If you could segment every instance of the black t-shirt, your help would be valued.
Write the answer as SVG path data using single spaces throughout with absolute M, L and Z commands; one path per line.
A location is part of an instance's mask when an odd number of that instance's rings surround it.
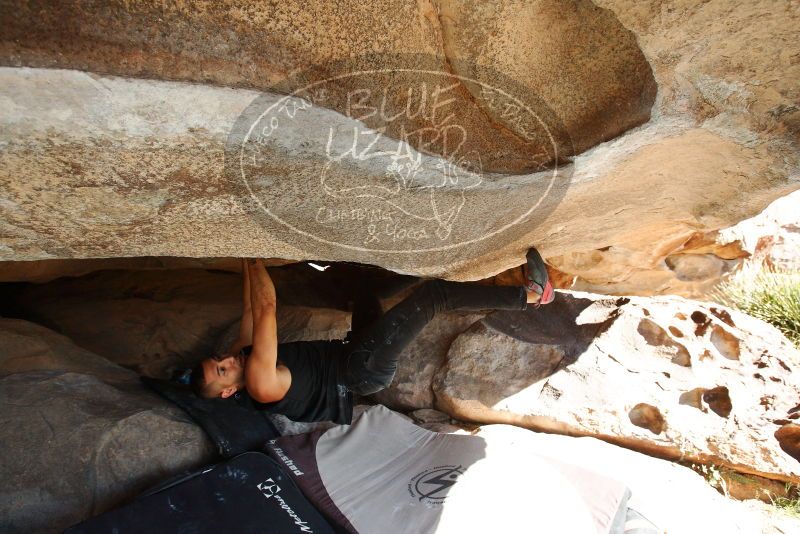
M 332 421 L 338 424 L 350 424 L 352 419 L 352 394 L 343 383 L 341 379 L 343 342 L 338 340 L 329 341 L 302 341 L 278 344 L 278 362 L 286 366 L 291 372 L 291 386 L 282 400 L 271 403 L 254 403 L 258 408 L 269 412 L 282 414 L 294 421 L 305 422 Z M 248 356 L 251 350 L 250 345 L 242 350 Z

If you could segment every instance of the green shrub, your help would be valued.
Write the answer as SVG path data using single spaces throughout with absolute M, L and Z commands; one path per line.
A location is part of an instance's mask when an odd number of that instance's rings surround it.
M 787 271 L 768 268 L 749 267 L 741 270 L 719 285 L 713 296 L 721 303 L 740 310 L 774 325 L 791 341 L 800 348 L 800 271 Z

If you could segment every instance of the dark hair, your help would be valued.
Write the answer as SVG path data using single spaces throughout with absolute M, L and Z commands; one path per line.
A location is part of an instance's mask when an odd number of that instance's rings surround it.
M 204 370 L 201 362 L 193 368 L 191 373 L 190 380 L 190 386 L 193 392 L 199 397 L 203 398 L 206 396 L 204 395 L 206 384 Z

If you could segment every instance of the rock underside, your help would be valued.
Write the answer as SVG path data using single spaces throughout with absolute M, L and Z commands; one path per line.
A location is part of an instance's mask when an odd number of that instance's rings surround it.
M 381 7 L 355 2 L 329 6 L 290 2 L 269 6 L 254 2 L 221 2 L 196 10 L 139 3 L 99 7 L 84 1 L 39 8 L 13 1 L 4 12 L 0 46 L 2 118 L 3 259 L 7 261 L 166 256 L 205 258 L 247 256 L 358 261 L 405 273 L 462 280 L 485 278 L 522 263 L 526 248 L 537 244 L 550 264 L 580 289 L 627 294 L 677 293 L 697 297 L 747 251 L 717 240 L 717 232 L 758 213 L 772 200 L 798 188 L 798 40 L 794 37 L 800 14 L 787 3 L 726 1 L 647 3 L 620 0 L 479 5 L 408 0 Z M 226 172 L 226 139 L 243 111 L 276 102 L 279 95 L 343 72 L 369 72 L 404 67 L 411 63 L 419 72 L 389 81 L 380 77 L 341 78 L 325 84 L 325 98 L 281 123 L 273 141 L 258 146 L 258 176 Z M 337 159 L 333 169 L 326 134 L 354 128 L 386 132 L 381 140 L 364 134 L 360 148 L 397 146 L 396 138 L 407 141 L 415 158 L 414 188 L 389 157 Z M 437 76 L 422 70 L 458 76 L 436 104 L 426 99 L 427 111 L 400 121 L 412 89 L 437 87 Z M 538 130 L 518 112 L 527 107 L 541 123 Z M 540 170 L 555 159 L 560 160 L 557 176 Z M 462 137 L 445 136 L 446 124 L 454 125 Z M 515 97 L 513 105 L 498 100 L 501 91 Z M 355 187 L 370 194 L 352 196 Z

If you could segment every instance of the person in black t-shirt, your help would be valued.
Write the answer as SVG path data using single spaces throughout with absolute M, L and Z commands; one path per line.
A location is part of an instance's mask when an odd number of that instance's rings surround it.
M 276 318 L 277 306 L 275 287 L 261 260 L 243 260 L 244 309 L 238 338 L 225 354 L 203 360 L 191 373 L 191 386 L 199 396 L 226 398 L 244 388 L 260 409 L 283 414 L 295 421 L 332 421 L 349 425 L 352 417 L 352 394 L 369 395 L 389 386 L 397 369 L 397 362 L 403 350 L 432 318 L 440 311 L 497 309 L 524 310 L 530 304 L 547 304 L 553 300 L 554 294 L 543 262 L 537 251 L 532 247 L 522 268 L 525 286 L 494 286 L 426 279 L 406 298 L 382 315 L 378 300 L 373 296 L 356 303 L 352 321 L 352 339 L 343 340 L 278 343 Z

